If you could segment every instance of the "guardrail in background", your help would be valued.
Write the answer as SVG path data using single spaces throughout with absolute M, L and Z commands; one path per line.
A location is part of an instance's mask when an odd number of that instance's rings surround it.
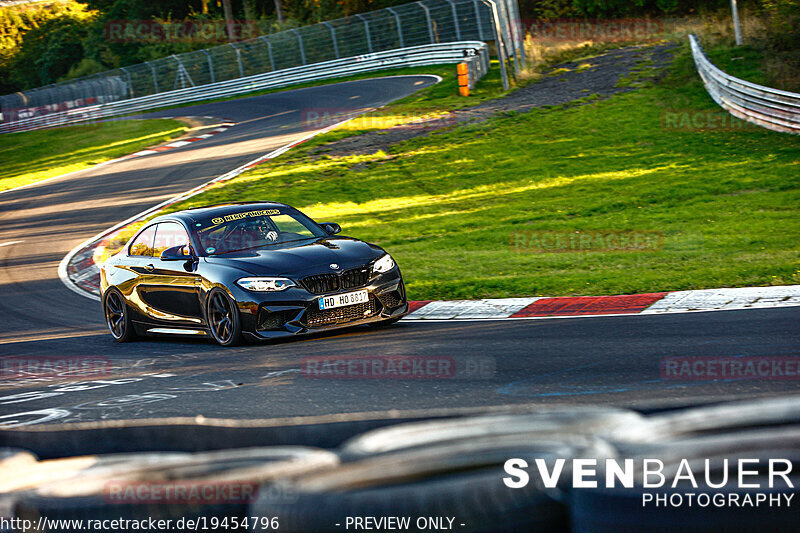
M 234 96 L 258 90 L 289 86 L 310 81 L 322 80 L 397 67 L 407 67 L 466 62 L 477 80 L 484 76 L 489 68 L 489 53 L 487 44 L 479 41 L 458 42 L 418 46 L 324 62 L 194 87 L 119 101 L 78 108 L 24 119 L 9 123 L 0 124 L 0 132 L 26 131 L 40 128 L 64 125 L 143 111 L 166 106 L 183 104 L 215 98 Z
M 261 74 L 285 72 L 296 67 L 310 68 L 315 65 L 363 55 L 430 44 L 469 41 L 495 41 L 505 88 L 509 87 L 507 63 L 514 64 L 512 74 L 524 65 L 524 35 L 520 23 L 517 0 L 422 0 L 415 2 L 227 44 L 180 54 L 117 69 L 70 81 L 0 97 L 0 113 L 4 124 L 26 120 L 33 117 L 130 99 L 173 92 Z
M 800 134 L 800 94 L 793 93 L 763 86 L 733 77 L 713 65 L 705 55 L 696 35 L 689 35 L 690 43 L 697 70 L 709 94 L 716 103 L 738 118 L 775 131 Z

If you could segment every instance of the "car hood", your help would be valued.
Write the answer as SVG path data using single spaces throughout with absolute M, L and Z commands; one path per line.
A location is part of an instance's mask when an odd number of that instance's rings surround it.
M 386 253 L 380 247 L 355 239 L 345 237 L 333 238 L 325 237 L 314 240 L 311 239 L 256 249 L 217 255 L 206 257 L 205 261 L 212 264 L 234 267 L 254 275 L 273 275 L 302 276 L 317 273 L 332 272 L 330 264 L 337 264 L 340 269 L 349 269 L 366 264 Z

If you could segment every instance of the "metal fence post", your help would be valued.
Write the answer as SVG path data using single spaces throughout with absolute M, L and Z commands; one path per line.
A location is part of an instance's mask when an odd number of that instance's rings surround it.
M 271 71 L 274 71 L 275 69 L 273 54 L 271 43 L 267 37 L 265 36 L 260 36 L 259 39 L 266 43 L 271 67 Z
M 393 14 L 396 20 L 398 34 L 400 47 L 401 48 L 405 47 L 401 24 L 401 20 L 398 14 L 393 8 L 390 7 L 385 9 Z
M 326 21 L 321 23 L 328 27 L 331 33 L 332 41 L 336 58 L 339 59 L 340 57 L 335 28 L 328 22 Z
M 482 41 L 485 41 L 482 19 L 480 13 L 479 0 L 473 0 L 475 15 L 477 23 L 479 39 Z
M 150 61 L 146 61 L 145 64 L 150 68 L 152 73 L 155 92 L 156 93 L 160 93 L 159 89 L 156 71 Z
M 127 67 L 120 67 L 120 71 L 121 70 L 126 74 L 128 85 L 129 98 L 133 98 L 134 96 L 134 92 L 131 74 L 130 73 L 126 68 Z
M 240 77 L 244 77 L 244 73 L 242 61 L 241 56 L 241 50 L 232 43 L 229 43 L 229 47 L 230 46 L 235 50 L 237 58 L 238 67 L 239 69 Z
M 186 88 L 186 80 L 188 80 L 192 87 L 196 86 L 191 77 L 180 59 L 177 55 L 173 54 L 171 57 L 178 63 L 178 67 L 174 84 L 173 89 L 177 88 L 179 78 L 182 86 L 181 88 Z
M 365 30 L 365 34 L 369 53 L 373 52 L 372 42 L 371 39 L 369 23 L 367 19 L 360 14 L 356 14 L 355 16 L 364 22 Z
M 212 58 L 210 54 L 207 49 L 202 49 L 201 51 L 206 55 L 209 71 L 210 77 L 210 81 L 211 83 L 215 83 L 215 77 Z
M 451 6 L 453 17 L 456 35 L 457 40 L 461 41 L 461 34 L 459 21 L 457 13 L 457 9 L 455 3 L 451 0 L 446 0 Z
M 306 64 L 306 60 L 304 48 L 304 45 L 302 37 L 300 33 L 297 29 L 292 29 L 288 31 L 290 31 L 296 34 L 296 35 L 298 39 L 300 55 L 301 55 L 301 61 L 304 66 Z
M 525 33 L 520 15 L 518 1 L 516 0 L 509 0 L 512 6 L 512 10 L 514 18 L 515 26 L 514 26 L 517 32 L 521 65 L 522 68 L 526 67 L 527 61 L 525 51 Z
M 481 0 L 491 8 L 492 12 L 494 36 L 501 70 L 502 79 L 504 90 L 508 90 L 510 86 L 507 73 L 505 52 L 501 32 L 499 16 L 498 15 L 496 3 L 492 0 Z
M 731 0 L 731 6 L 732 16 L 734 28 L 735 38 L 735 42 L 737 46 L 742 46 L 742 35 L 738 12 L 737 0 Z
M 504 22 L 504 24 L 507 31 L 507 36 L 505 32 L 503 36 L 506 43 L 506 36 L 511 45 L 510 50 L 510 55 L 513 56 L 514 66 L 514 72 L 515 80 L 519 73 L 519 63 L 516 43 L 515 41 L 510 18 L 508 11 L 508 0 L 500 0 L 499 5 L 499 11 L 503 11 L 498 15 L 502 17 L 501 28 Z
M 414 2 L 419 5 L 424 11 L 426 16 L 429 35 L 431 45 L 435 43 L 435 40 L 429 8 L 420 1 Z

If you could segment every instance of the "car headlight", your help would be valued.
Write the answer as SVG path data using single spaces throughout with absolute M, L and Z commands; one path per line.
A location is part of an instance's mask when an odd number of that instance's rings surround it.
M 239 279 L 236 283 L 241 287 L 248 290 L 258 292 L 278 292 L 297 285 L 293 281 L 287 278 L 279 277 L 250 277 Z
M 384 273 L 390 271 L 395 266 L 395 262 L 389 254 L 385 254 L 373 264 L 372 269 L 372 273 Z

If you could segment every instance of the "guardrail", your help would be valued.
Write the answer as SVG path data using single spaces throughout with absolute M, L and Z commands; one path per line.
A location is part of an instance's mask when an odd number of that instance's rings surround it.
M 409 67 L 453 63 L 467 62 L 476 82 L 489 70 L 489 52 L 486 43 L 478 41 L 463 41 L 418 46 L 357 56 L 276 71 L 136 98 L 84 107 L 19 120 L 14 122 L 0 124 L 0 132 L 16 132 L 70 124 L 129 114 L 174 105 L 179 105 L 222 97 L 236 96 L 259 90 L 284 87 L 311 81 L 323 80 L 398 67 Z
M 733 77 L 713 65 L 705 55 L 696 35 L 690 35 L 689 39 L 696 68 L 703 81 L 707 91 L 714 101 L 734 116 L 752 123 L 775 131 L 800 134 L 800 94 L 793 93 L 763 86 Z

